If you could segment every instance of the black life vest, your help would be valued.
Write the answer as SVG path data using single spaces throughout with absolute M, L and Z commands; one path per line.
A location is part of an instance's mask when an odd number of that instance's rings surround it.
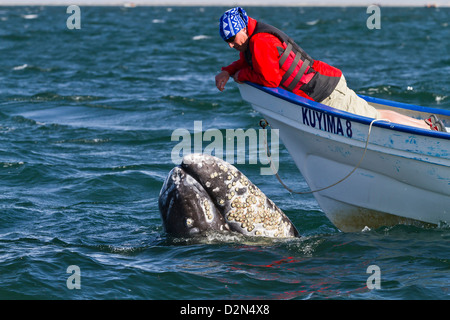
M 309 97 L 315 101 L 320 102 L 329 96 L 335 88 L 341 77 L 324 75 L 313 69 L 314 60 L 299 46 L 295 42 L 295 41 L 280 30 L 266 23 L 257 22 L 255 29 L 249 40 L 258 33 L 267 33 L 275 36 L 283 43 L 283 48 L 277 47 L 280 55 L 279 64 L 280 69 L 285 72 L 280 83 L 280 87 L 295 93 L 301 90 Z M 244 54 L 248 64 L 253 68 L 252 57 L 252 53 L 249 45 Z

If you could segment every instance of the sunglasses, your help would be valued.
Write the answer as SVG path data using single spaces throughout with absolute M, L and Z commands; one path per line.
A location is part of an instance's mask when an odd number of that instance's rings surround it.
M 234 41 L 236 37 L 236 35 L 235 35 L 231 37 L 226 40 L 224 40 L 228 43 L 234 42 Z

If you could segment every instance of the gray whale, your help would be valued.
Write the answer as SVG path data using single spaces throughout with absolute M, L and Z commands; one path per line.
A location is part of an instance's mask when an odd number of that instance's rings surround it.
M 210 231 L 227 232 L 236 232 L 247 236 L 281 238 L 288 238 L 299 237 L 298 231 L 286 215 L 268 198 L 241 172 L 235 167 L 219 158 L 204 154 L 191 154 L 184 157 L 181 164 L 170 171 L 161 189 L 159 199 L 159 208 L 165 232 L 170 235 L 178 237 L 190 237 Z

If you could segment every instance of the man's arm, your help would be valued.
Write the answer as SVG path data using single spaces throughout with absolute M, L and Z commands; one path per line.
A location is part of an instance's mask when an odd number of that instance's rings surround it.
M 233 62 L 229 65 L 220 69 L 223 71 L 227 71 L 229 75 L 233 76 L 235 73 L 243 68 L 248 67 L 248 65 L 245 59 L 245 57 L 243 53 L 240 53 L 240 59 Z
M 220 91 L 224 90 L 226 84 L 231 76 L 237 81 L 237 76 L 242 68 L 248 67 L 248 65 L 245 59 L 244 54 L 240 53 L 240 59 L 236 61 L 235 61 L 228 66 L 224 67 L 221 68 L 222 71 L 218 74 L 217 74 L 215 78 L 216 86 Z

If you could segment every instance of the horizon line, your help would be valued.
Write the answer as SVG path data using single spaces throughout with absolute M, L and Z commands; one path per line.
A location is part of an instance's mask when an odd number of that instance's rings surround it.
M 116 6 L 132 8 L 136 7 L 155 6 L 178 6 L 193 7 L 197 6 L 208 7 L 216 7 L 237 6 L 236 1 L 232 0 L 222 0 L 220 4 L 214 3 L 204 0 L 195 0 L 191 1 L 187 0 L 138 0 L 134 1 L 118 0 L 107 0 L 98 2 L 97 0 L 60 0 L 54 1 L 46 0 L 42 1 L 38 0 L 27 0 L 19 2 L 18 0 L 0 0 L 0 6 L 65 6 L 69 5 L 90 6 Z M 368 1 L 364 0 L 347 0 L 346 4 L 338 0 L 324 0 L 318 3 L 311 0 L 304 0 L 304 2 L 285 0 L 273 5 L 273 2 L 263 3 L 260 1 L 244 0 L 239 2 L 239 6 L 254 7 L 344 7 L 366 7 L 372 5 L 376 5 L 380 7 L 418 7 L 433 8 L 450 7 L 450 2 L 444 1 L 424 1 L 420 0 L 416 3 L 412 3 L 404 0 L 391 1 L 381 0 Z

